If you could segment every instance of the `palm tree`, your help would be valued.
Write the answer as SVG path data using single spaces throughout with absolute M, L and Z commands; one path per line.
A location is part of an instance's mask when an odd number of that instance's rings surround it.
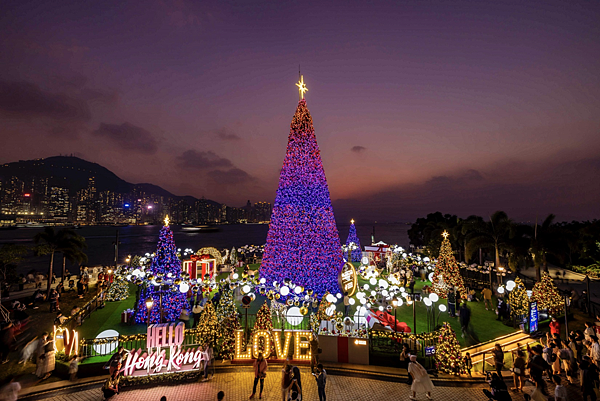
M 566 252 L 564 239 L 560 227 L 554 224 L 555 214 L 549 214 L 540 226 L 536 222 L 536 226 L 532 229 L 531 238 L 530 252 L 534 261 L 534 265 L 536 270 L 536 277 L 538 281 L 542 278 L 540 272 L 542 265 L 545 272 L 548 272 L 548 266 L 547 255 L 553 255 L 562 261 Z
M 500 253 L 509 250 L 510 239 L 514 231 L 514 225 L 505 212 L 498 211 L 491 215 L 489 221 L 485 221 L 480 218 L 471 220 L 465 227 L 467 234 L 466 240 L 467 244 L 467 254 L 471 255 L 477 248 L 483 248 L 494 249 L 495 253 L 495 264 L 496 268 L 500 266 Z
M 48 272 L 47 296 L 49 299 L 51 287 L 51 282 L 53 274 L 53 265 L 55 253 L 61 253 L 70 257 L 83 259 L 82 254 L 87 258 L 82 250 L 86 248 L 85 239 L 77 234 L 71 229 L 63 228 L 56 232 L 53 227 L 46 227 L 43 232 L 36 234 L 34 240 L 37 245 L 42 241 L 42 246 L 37 249 L 38 255 L 50 255 L 50 262 Z

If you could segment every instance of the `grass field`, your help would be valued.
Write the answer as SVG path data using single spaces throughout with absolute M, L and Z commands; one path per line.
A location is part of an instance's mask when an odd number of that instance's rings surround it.
M 130 325 L 121 323 L 121 312 L 126 309 L 134 307 L 135 297 L 137 289 L 136 285 L 130 284 L 130 296 L 127 300 L 118 302 L 107 302 L 106 307 L 93 313 L 91 317 L 87 319 L 79 329 L 81 338 L 94 338 L 104 330 L 113 329 L 124 335 L 144 332 L 146 328 L 144 324 Z M 469 302 L 472 314 L 471 323 L 474 332 L 480 342 L 485 342 L 514 331 L 514 329 L 496 320 L 496 315 L 494 311 L 485 309 L 483 302 Z M 428 314 L 434 313 L 438 324 L 446 321 L 450 323 L 457 334 L 458 339 L 462 346 L 466 346 L 465 340 L 460 336 L 461 328 L 458 318 L 451 318 L 447 312 L 440 313 L 436 305 L 428 311 L 423 302 L 416 302 L 414 309 L 417 333 L 432 331 L 433 325 L 428 326 Z M 399 321 L 404 322 L 413 329 L 413 307 L 406 304 L 396 309 L 396 316 Z M 250 326 L 254 320 L 253 316 L 267 299 L 257 294 L 256 300 L 252 302 L 248 310 Z M 414 291 L 419 292 L 424 285 L 430 285 L 430 283 L 417 280 Z M 336 309 L 343 312 L 344 308 L 343 303 L 339 302 Z M 240 306 L 239 310 L 242 316 L 241 323 L 244 324 L 244 311 Z M 353 317 L 358 302 L 350 310 Z M 222 274 L 217 277 L 217 280 L 226 278 L 227 274 Z M 251 265 L 252 270 L 258 269 L 259 264 Z M 359 279 L 359 285 L 364 285 L 366 281 Z M 243 269 L 239 268 L 237 272 L 241 275 Z

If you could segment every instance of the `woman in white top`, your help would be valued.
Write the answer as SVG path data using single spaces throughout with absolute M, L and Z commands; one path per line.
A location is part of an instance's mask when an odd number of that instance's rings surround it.
M 412 394 L 410 398 L 412 400 L 416 400 L 416 392 L 425 392 L 429 400 L 431 400 L 431 391 L 433 390 L 434 386 L 427 372 L 423 366 L 418 363 L 416 355 L 410 355 L 410 362 L 408 366 L 408 373 L 412 376 L 413 380 L 411 387 Z

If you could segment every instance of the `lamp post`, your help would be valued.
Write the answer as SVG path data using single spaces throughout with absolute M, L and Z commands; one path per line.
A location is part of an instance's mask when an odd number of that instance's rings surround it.
M 394 332 L 398 331 L 397 330 L 397 322 L 396 313 L 398 304 L 398 300 L 395 298 L 392 300 L 392 304 L 394 308 Z
M 148 298 L 145 302 L 146 303 L 147 311 L 147 326 L 151 325 L 150 324 L 150 315 L 153 304 L 154 303 L 152 298 Z
M 439 300 L 439 296 L 435 293 L 431 293 L 429 296 L 430 301 L 431 299 L 432 305 L 432 312 L 433 328 L 434 330 L 437 326 L 437 324 L 435 312 L 435 305 L 438 300 Z
M 416 335 L 416 315 L 415 304 L 414 293 L 412 293 L 410 297 L 407 300 L 407 304 L 410 305 L 412 304 L 413 310 L 413 330 Z

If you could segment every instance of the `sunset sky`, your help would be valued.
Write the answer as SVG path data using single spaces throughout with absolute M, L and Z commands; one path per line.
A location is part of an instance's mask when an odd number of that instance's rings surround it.
M 293 113 L 297 104 L 298 64 L 308 87 L 307 100 L 313 119 L 337 219 L 409 221 L 437 210 L 447 213 L 488 215 L 500 208 L 517 220 L 531 220 L 552 212 L 561 220 L 600 218 L 600 1 L 461 1 L 439 0 L 391 1 L 196 1 L 174 0 L 122 1 L 0 1 L 0 163 L 71 153 L 104 166 L 132 183 L 152 182 L 178 195 L 202 196 L 234 206 L 257 201 L 273 201 Z

